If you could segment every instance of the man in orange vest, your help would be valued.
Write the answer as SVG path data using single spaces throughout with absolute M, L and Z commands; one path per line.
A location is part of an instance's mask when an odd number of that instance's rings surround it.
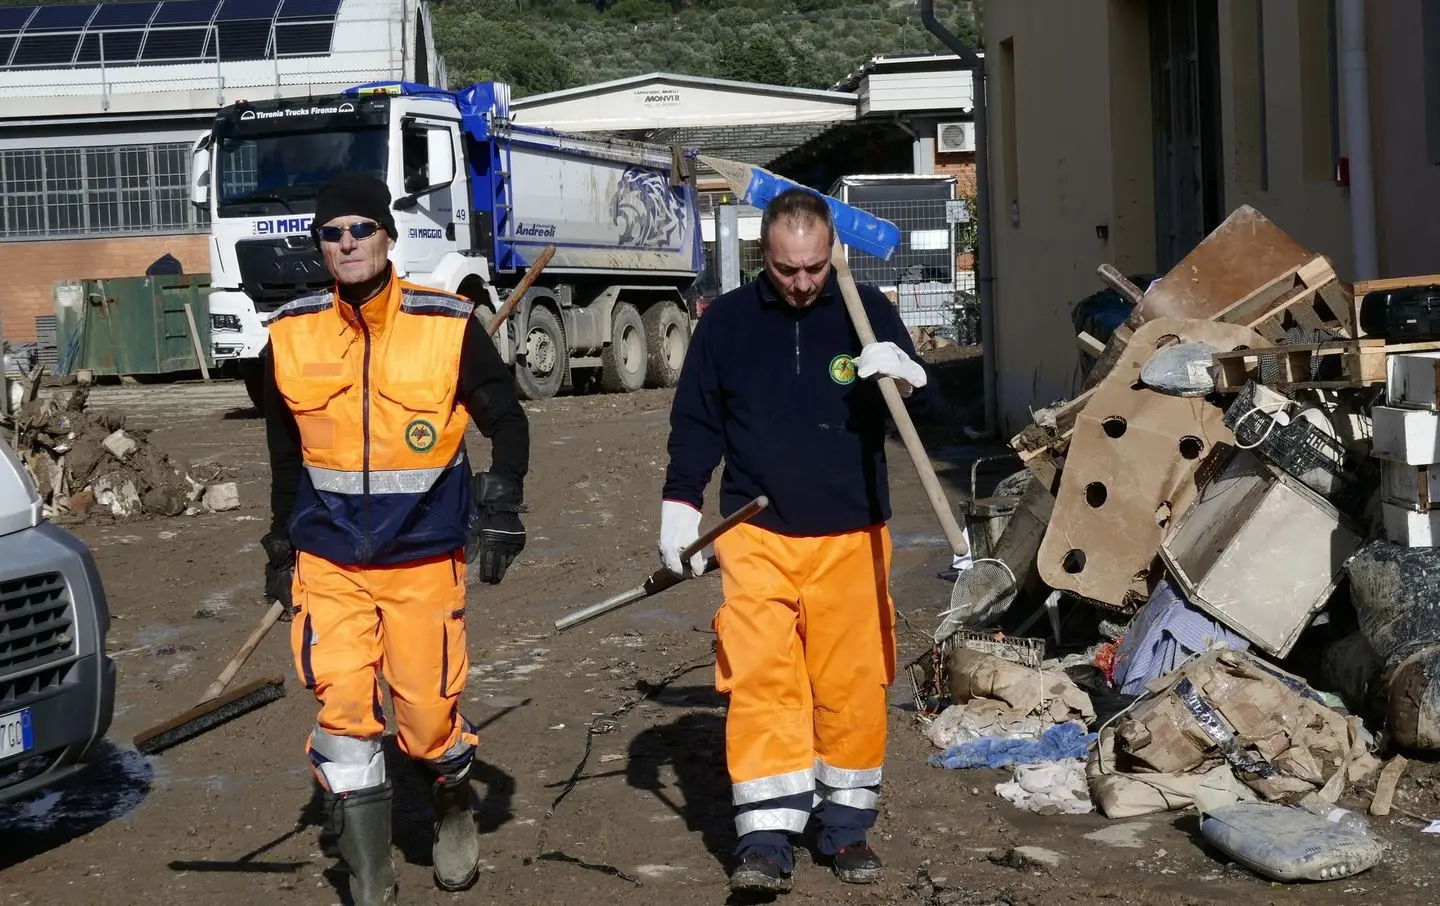
M 297 672 L 322 705 L 306 747 L 330 808 L 330 829 L 352 874 L 351 891 L 358 906 L 395 903 L 396 875 L 391 856 L 390 791 L 381 744 L 385 723 L 379 678 L 382 671 L 392 696 L 400 751 L 434 771 L 434 876 L 441 889 L 465 890 L 478 876 L 479 844 L 468 777 L 479 737 L 458 708 L 468 674 L 465 616 L 467 565 L 477 566 L 481 581 L 498 584 L 526 541 L 519 513 L 529 454 L 528 423 L 509 372 L 466 299 L 401 281 L 387 259 L 396 235 L 387 186 L 367 174 L 348 174 L 325 184 L 318 195 L 311 229 L 335 283 L 333 290 L 295 298 L 273 314 L 265 360 L 267 433 L 272 473 L 272 525 L 265 537 L 267 596 L 287 605 Z M 491 469 L 472 476 L 464 441 L 470 418 L 492 443 Z

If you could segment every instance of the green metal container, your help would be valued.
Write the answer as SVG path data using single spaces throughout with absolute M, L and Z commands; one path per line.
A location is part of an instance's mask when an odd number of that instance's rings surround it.
M 201 369 L 195 346 L 201 349 L 206 367 L 214 365 L 210 357 L 209 274 L 192 274 L 65 281 L 56 285 L 57 342 L 60 350 L 56 372 L 69 375 L 86 368 L 96 375 L 156 375 Z M 188 304 L 197 336 L 192 338 L 190 317 L 186 316 Z

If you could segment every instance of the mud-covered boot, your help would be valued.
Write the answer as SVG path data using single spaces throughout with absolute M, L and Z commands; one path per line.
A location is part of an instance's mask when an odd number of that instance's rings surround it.
M 397 903 L 396 874 L 391 854 L 391 786 L 388 781 L 381 785 L 339 794 L 336 799 L 332 815 L 333 828 L 337 835 L 337 847 L 351 874 L 350 891 L 355 906 L 393 906 Z
M 432 857 L 436 884 L 443 890 L 456 891 L 467 889 L 474 883 L 479 873 L 480 842 L 473 809 L 468 764 L 463 771 L 439 776 L 432 787 L 432 801 L 435 817 Z

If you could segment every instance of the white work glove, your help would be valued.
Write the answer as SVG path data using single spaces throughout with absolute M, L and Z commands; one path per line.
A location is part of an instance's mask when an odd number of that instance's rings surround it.
M 910 358 L 893 342 L 886 341 L 872 343 L 865 345 L 855 363 L 858 377 L 866 379 L 878 374 L 886 375 L 917 389 L 926 385 L 928 379 L 925 371 L 921 365 Z
M 677 576 L 684 577 L 685 573 L 680 557 L 682 551 L 698 540 L 701 513 L 692 506 L 678 501 L 664 500 L 662 506 L 659 550 L 664 565 Z M 707 552 L 702 550 L 691 557 L 689 563 L 693 575 L 698 576 L 705 572 Z

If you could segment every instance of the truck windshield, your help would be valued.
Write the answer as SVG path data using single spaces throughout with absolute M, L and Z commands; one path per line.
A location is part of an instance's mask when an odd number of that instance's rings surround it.
M 275 133 L 251 136 L 233 135 L 221 139 L 218 146 L 219 215 L 238 215 L 236 208 L 245 208 L 247 213 L 312 213 L 318 188 L 331 177 L 350 172 L 365 172 L 385 180 L 388 155 L 387 130 L 383 127 L 339 131 Z

